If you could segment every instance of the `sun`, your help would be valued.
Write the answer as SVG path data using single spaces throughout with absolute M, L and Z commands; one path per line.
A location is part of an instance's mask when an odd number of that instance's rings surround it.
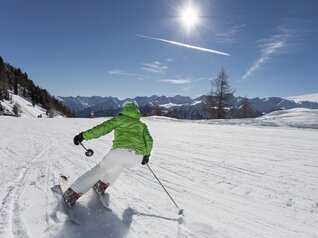
M 189 31 L 199 24 L 199 13 L 198 9 L 191 4 L 191 2 L 189 2 L 187 6 L 181 7 L 181 9 L 179 11 L 179 17 L 180 21 L 185 28 Z
M 189 7 L 185 9 L 181 12 L 181 20 L 183 24 L 187 27 L 193 28 L 191 27 L 195 26 L 198 22 L 198 15 L 196 11 L 192 8 Z

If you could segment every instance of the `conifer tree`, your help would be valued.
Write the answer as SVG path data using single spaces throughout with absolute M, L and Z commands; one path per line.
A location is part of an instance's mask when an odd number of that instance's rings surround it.
M 218 77 L 217 78 L 212 80 L 212 88 L 209 96 L 210 104 L 211 108 L 210 109 L 214 115 L 216 119 L 225 119 L 227 114 L 227 110 L 226 109 L 229 105 L 229 99 L 233 96 L 234 92 L 231 88 L 229 83 L 228 76 L 225 71 L 223 67 L 219 73 Z

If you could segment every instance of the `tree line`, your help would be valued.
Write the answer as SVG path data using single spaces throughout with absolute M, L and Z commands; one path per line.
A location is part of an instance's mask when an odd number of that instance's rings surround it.
M 27 73 L 22 72 L 20 68 L 13 67 L 13 66 L 3 61 L 3 59 L 0 55 L 0 109 L 2 108 L 1 104 L 1 100 L 11 100 L 11 93 L 22 96 L 27 99 L 31 101 L 33 106 L 40 104 L 46 111 L 47 116 L 53 117 L 55 112 L 58 112 L 68 117 L 74 116 L 72 112 L 66 107 L 56 98 L 50 94 L 47 90 L 35 85 L 33 81 L 28 77 Z

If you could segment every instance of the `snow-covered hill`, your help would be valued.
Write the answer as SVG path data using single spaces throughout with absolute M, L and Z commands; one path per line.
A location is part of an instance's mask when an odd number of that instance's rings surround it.
M 64 213 L 62 205 L 50 190 L 57 182 L 60 174 L 68 175 L 72 180 L 96 164 L 110 148 L 112 139 L 111 134 L 96 140 L 84 142 L 86 146 L 95 150 L 94 157 L 86 158 L 83 149 L 72 144 L 73 136 L 82 131 L 102 122 L 105 118 L 87 119 L 70 119 L 62 118 L 44 119 L 0 117 L 0 201 L 0 237 L 110 237 L 115 238 L 130 237 L 181 237 L 256 238 L 260 237 L 291 238 L 316 238 L 318 233 L 318 182 L 317 151 L 318 129 L 311 129 L 310 123 L 316 128 L 317 110 L 287 110 L 268 115 L 258 120 L 232 120 L 231 124 L 225 124 L 225 120 L 201 121 L 185 121 L 159 117 L 143 118 L 154 138 L 154 149 L 150 162 L 151 167 L 185 213 L 184 221 L 180 222 L 176 208 L 146 167 L 141 165 L 137 169 L 125 170 L 114 185 L 108 189 L 111 212 L 101 207 L 91 191 L 82 197 L 76 209 L 83 214 L 84 223 L 80 226 L 72 224 Z M 299 125 L 304 124 L 307 129 L 290 127 L 295 122 Z
M 310 94 L 298 96 L 294 96 L 288 97 L 285 99 L 296 101 L 294 102 L 300 103 L 298 102 L 308 101 L 318 103 L 318 93 L 314 93 L 316 94 Z
M 53 117 L 64 117 L 64 115 L 59 111 L 53 109 L 49 112 L 39 104 L 35 104 L 35 106 L 33 106 L 31 100 L 20 95 L 11 94 L 11 98 L 10 100 L 6 100 L 0 101 L 1 104 L 4 110 L 0 112 L 0 116 L 4 115 L 11 116 L 15 116 L 14 111 L 13 109 L 15 105 L 18 107 L 18 117 L 27 118 L 39 118 L 37 117 L 46 118 L 50 116 Z
M 36 118 L 41 115 L 42 117 L 46 117 L 46 110 L 41 107 L 38 105 L 32 106 L 32 102 L 18 95 L 16 95 L 12 94 L 12 100 L 8 101 L 4 100 L 5 101 L 1 101 L 1 105 L 2 105 L 4 109 L 4 113 L 11 114 L 13 115 L 13 108 L 15 104 L 18 104 L 19 110 L 19 116 L 22 117 Z
M 303 128 L 318 129 L 318 109 L 294 108 L 295 109 L 284 110 L 280 110 L 269 113 L 263 116 L 257 118 L 243 119 L 235 119 L 217 120 L 203 121 L 203 123 L 215 124 L 238 125 L 262 126 L 281 127 L 288 127 Z

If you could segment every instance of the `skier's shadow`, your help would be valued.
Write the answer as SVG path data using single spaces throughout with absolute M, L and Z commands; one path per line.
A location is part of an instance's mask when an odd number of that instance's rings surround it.
M 76 204 L 76 208 L 70 212 L 72 212 L 71 216 L 77 219 L 75 224 L 72 220 L 69 220 L 64 223 L 61 231 L 53 237 L 69 237 L 84 238 L 91 237 L 98 238 L 100 237 L 105 238 L 123 238 L 128 232 L 130 228 L 131 224 L 133 220 L 133 216 L 145 216 L 157 218 L 172 221 L 178 221 L 180 224 L 180 219 L 165 217 L 152 214 L 147 214 L 139 212 L 129 207 L 124 211 L 121 219 L 113 212 L 109 209 L 102 207 L 95 195 L 91 194 L 90 199 L 85 206 L 80 202 Z
M 97 238 L 101 237 L 106 238 L 122 238 L 128 233 L 132 220 L 133 213 L 128 211 L 132 208 L 128 208 L 124 211 L 122 219 L 121 219 L 114 213 L 111 210 L 104 207 L 101 207 L 100 203 L 96 197 L 92 196 L 91 200 L 84 206 L 80 203 L 76 204 L 76 209 L 74 209 L 72 216 L 78 218 L 79 224 L 74 223 L 70 220 L 65 223 L 62 229 L 56 237 L 73 237 L 82 238 L 92 237 Z

